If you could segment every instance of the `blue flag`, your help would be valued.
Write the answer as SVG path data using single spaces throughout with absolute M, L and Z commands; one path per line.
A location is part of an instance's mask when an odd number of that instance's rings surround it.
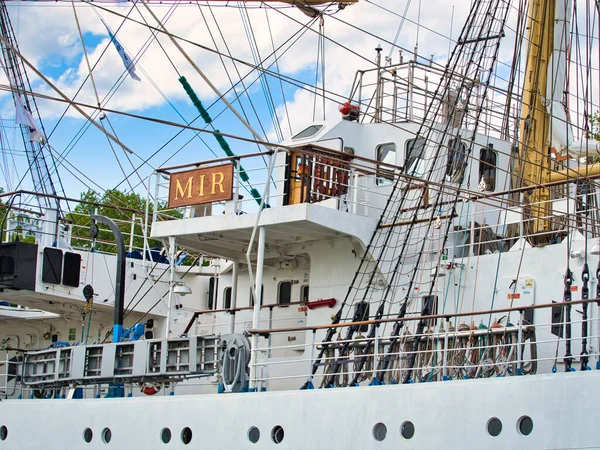
M 125 67 L 132 79 L 138 81 L 142 81 L 137 75 L 135 71 L 135 65 L 133 61 L 126 52 L 124 48 L 116 38 L 108 26 L 101 17 L 100 19 L 105 26 L 112 42 L 115 46 L 122 60 Z

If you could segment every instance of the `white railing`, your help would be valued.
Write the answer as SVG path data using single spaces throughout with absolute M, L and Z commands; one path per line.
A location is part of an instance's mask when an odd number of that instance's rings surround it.
M 583 343 L 585 338 L 586 369 L 600 368 L 600 337 L 598 333 L 597 312 L 592 319 L 530 324 L 524 322 L 524 309 L 512 309 L 516 319 L 514 324 L 503 325 L 490 318 L 499 316 L 502 312 L 475 312 L 471 314 L 451 314 L 409 319 L 399 336 L 384 335 L 378 327 L 373 338 L 358 333 L 349 340 L 340 337 L 350 327 L 368 323 L 372 328 L 374 321 L 340 324 L 340 335 L 329 342 L 322 342 L 316 338 L 319 327 L 312 327 L 262 330 L 257 332 L 274 334 L 304 331 L 312 335 L 312 340 L 305 343 L 276 346 L 270 345 L 271 340 L 264 340 L 264 345 L 253 350 L 261 355 L 256 358 L 257 374 L 255 382 L 259 387 L 275 388 L 287 380 L 300 385 L 307 381 L 314 387 L 340 387 L 363 384 L 394 384 L 526 375 L 564 371 L 582 370 Z M 295 358 L 268 358 L 270 354 L 292 349 L 301 353 Z M 422 333 L 416 331 L 416 323 L 421 320 L 439 322 L 435 325 L 427 325 Z M 458 315 L 474 322 L 454 328 L 451 323 L 461 319 Z M 557 304 L 535 305 L 535 308 L 557 308 Z M 581 331 L 583 323 L 587 324 L 587 336 L 583 337 Z M 597 304 L 598 298 L 585 302 L 590 306 Z M 569 307 L 581 306 L 582 301 L 574 301 Z M 570 346 L 571 357 L 566 356 L 567 342 Z M 472 324 L 476 321 L 482 321 L 478 327 Z M 565 308 L 565 304 L 558 304 L 558 308 Z
M 444 105 L 452 103 L 448 100 L 435 95 L 437 88 L 444 74 L 444 69 L 440 66 L 410 60 L 399 64 L 387 65 L 373 69 L 357 71 L 349 98 L 350 102 L 359 108 L 362 122 L 410 122 L 421 123 L 427 115 L 428 108 L 435 102 L 440 107 L 440 112 L 454 114 Z M 481 130 L 487 135 L 502 138 L 513 135 L 518 117 L 507 117 L 507 103 L 506 86 L 490 86 L 486 98 L 481 97 L 480 81 L 467 79 L 458 74 L 446 75 L 446 82 L 451 92 L 452 86 L 473 85 L 471 99 L 462 99 L 464 104 L 462 109 L 456 112 L 466 117 L 465 127 L 472 125 L 470 115 L 480 107 L 485 129 Z M 513 104 L 519 99 L 513 95 L 511 97 Z M 508 111 L 509 115 L 516 112 Z

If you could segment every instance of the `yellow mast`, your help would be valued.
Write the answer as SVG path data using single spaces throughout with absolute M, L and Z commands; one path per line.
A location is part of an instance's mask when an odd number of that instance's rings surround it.
M 550 178 L 551 167 L 549 126 L 550 120 L 545 102 L 546 88 L 548 80 L 548 69 L 553 49 L 555 0 L 530 0 L 529 11 L 527 62 L 520 127 L 519 157 L 514 170 L 519 186 L 533 186 L 548 182 Z M 548 243 L 549 235 L 539 235 L 551 230 L 549 218 L 551 211 L 551 194 L 549 188 L 539 188 L 524 194 L 525 212 L 525 233 L 531 246 Z

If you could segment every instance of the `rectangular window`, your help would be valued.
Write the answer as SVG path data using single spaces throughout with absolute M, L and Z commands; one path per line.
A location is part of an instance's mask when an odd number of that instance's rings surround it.
M 208 304 L 208 309 L 210 310 L 217 309 L 217 299 L 218 285 L 218 281 L 219 280 L 214 277 L 210 277 L 209 281 Z
M 255 303 L 254 299 L 253 290 L 251 286 L 250 288 L 250 306 L 252 306 L 253 307 Z M 261 291 L 261 296 L 260 303 L 261 307 L 263 305 L 264 293 L 264 286 L 262 286 Z
M 230 287 L 226 287 L 224 290 L 223 294 L 224 304 L 224 309 L 230 309 L 231 307 L 231 302 L 232 288 Z
M 291 285 L 292 287 L 291 281 L 285 281 L 279 283 L 278 292 L 278 304 L 287 306 L 291 301 Z
M 421 161 L 423 161 L 426 140 L 423 138 L 416 138 L 406 142 L 405 155 L 405 162 L 403 168 L 405 174 L 413 175 L 417 175 L 419 172 L 419 168 Z
M 465 144 L 461 142 L 459 138 L 451 139 L 448 144 L 448 154 L 446 172 L 446 181 L 453 183 L 461 183 L 463 179 L 463 175 L 467 164 L 466 157 L 466 148 Z
M 395 165 L 396 163 L 396 152 L 394 143 L 388 143 L 378 146 L 376 154 L 378 162 Z M 392 168 L 378 165 L 377 167 L 376 184 L 379 186 L 392 184 L 394 177 L 394 172 Z
M 493 151 L 493 145 L 490 143 L 488 148 L 481 148 L 480 152 L 479 175 L 479 181 L 484 180 L 486 185 L 485 188 L 488 191 L 495 191 L 497 155 L 495 151 Z
M 300 301 L 304 302 L 308 302 L 309 300 L 309 285 L 303 285 L 302 287 L 301 285 L 300 296 Z

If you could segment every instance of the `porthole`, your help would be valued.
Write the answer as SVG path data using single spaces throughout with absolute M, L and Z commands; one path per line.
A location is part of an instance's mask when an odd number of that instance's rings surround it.
M 387 434 L 387 428 L 385 424 L 381 423 L 377 423 L 373 428 L 373 438 L 377 441 L 382 441 L 386 438 Z
M 487 421 L 487 430 L 491 437 L 496 437 L 501 434 L 502 428 L 502 424 L 501 420 L 495 417 L 492 418 Z
M 284 428 L 278 425 L 274 427 L 273 428 L 271 432 L 271 438 L 274 443 L 278 444 L 282 442 L 284 438 Z
M 8 430 L 6 426 L 5 425 L 1 425 L 3 426 L 0 426 L 0 441 L 4 441 L 7 439 L 8 435 Z
M 106 427 L 108 428 L 104 428 L 101 435 L 102 441 L 106 444 L 110 443 L 110 442 L 112 438 L 112 433 L 110 429 L 111 428 Z
M 406 439 L 410 439 L 414 436 L 415 430 L 414 424 L 410 421 L 406 421 L 401 425 L 400 432 L 402 436 L 402 437 Z
M 528 436 L 532 432 L 533 428 L 533 423 L 532 419 L 528 416 L 523 416 L 518 420 L 517 425 L 517 427 L 520 434 L 524 436 Z
M 181 438 L 182 442 L 186 445 L 190 443 L 192 439 L 192 430 L 188 427 L 184 427 L 181 433 Z
M 168 428 L 164 428 L 161 430 L 160 437 L 162 442 L 166 444 L 167 444 L 171 441 L 172 433 L 171 435 L 171 430 Z
M 257 443 L 259 440 L 260 436 L 260 432 L 258 428 L 254 426 L 253 426 L 251 427 L 250 427 L 247 434 L 248 438 L 251 443 Z
M 91 442 L 93 438 L 93 434 L 92 430 L 88 427 L 89 428 L 85 428 L 83 434 L 83 438 L 84 442 L 89 443 Z

